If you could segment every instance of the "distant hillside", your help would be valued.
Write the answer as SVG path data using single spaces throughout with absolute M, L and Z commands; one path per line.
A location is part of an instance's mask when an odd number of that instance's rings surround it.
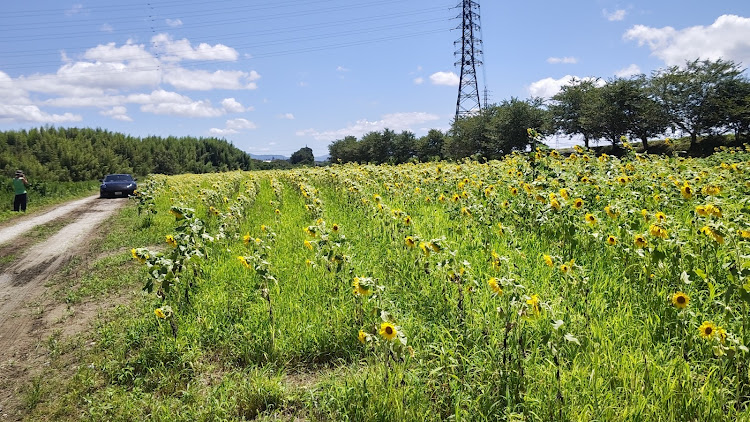
M 271 160 L 289 160 L 289 157 L 288 157 L 281 155 L 261 155 L 249 154 L 251 158 L 258 160 L 264 161 Z

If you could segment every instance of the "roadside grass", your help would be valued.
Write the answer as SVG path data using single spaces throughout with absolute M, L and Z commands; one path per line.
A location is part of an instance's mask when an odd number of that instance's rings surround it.
M 8 204 L 0 209 L 0 223 L 17 218 L 23 215 L 35 214 L 47 210 L 51 207 L 68 201 L 74 199 L 82 198 L 97 194 L 99 183 L 98 181 L 87 181 L 83 182 L 37 182 L 33 183 L 27 188 L 28 202 L 26 214 L 12 211 L 13 207 L 14 194 L 9 182 L 5 189 L 0 190 L 0 204 Z
M 730 149 L 704 159 L 638 155 L 632 151 L 619 158 L 579 150 L 574 158 L 539 152 L 488 163 L 465 162 L 391 166 L 350 165 L 316 169 L 155 178 L 149 190 L 157 213 L 142 231 L 118 230 L 95 247 L 103 249 L 83 298 L 110 291 L 107 270 L 118 264 L 119 275 L 132 271 L 135 284 L 155 283 L 155 292 L 114 311 L 97 325 L 95 346 L 81 356 L 82 364 L 53 401 L 36 402 L 31 418 L 65 420 L 347 420 L 370 421 L 427 420 L 749 420 L 750 386 L 747 343 L 750 338 L 749 293 L 748 151 Z M 147 219 L 130 207 L 126 227 L 136 227 Z

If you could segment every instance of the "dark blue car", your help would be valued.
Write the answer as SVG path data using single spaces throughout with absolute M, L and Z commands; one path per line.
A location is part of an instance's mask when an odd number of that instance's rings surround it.
M 135 180 L 130 174 L 109 174 L 103 179 L 100 188 L 100 198 L 121 196 L 126 197 L 132 195 L 137 187 Z

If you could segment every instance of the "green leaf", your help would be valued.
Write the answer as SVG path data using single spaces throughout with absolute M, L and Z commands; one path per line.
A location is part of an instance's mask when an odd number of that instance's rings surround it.
M 579 341 L 576 337 L 569 333 L 566 333 L 564 337 L 566 341 L 570 342 L 575 343 L 580 346 L 580 342 Z
M 682 281 L 686 284 L 691 284 L 692 282 L 689 278 L 689 274 L 688 276 L 687 272 L 683 271 L 680 277 Z

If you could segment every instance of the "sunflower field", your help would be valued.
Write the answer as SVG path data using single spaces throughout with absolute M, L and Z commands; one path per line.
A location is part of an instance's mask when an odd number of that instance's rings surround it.
M 159 242 L 132 245 L 133 269 L 139 273 L 146 291 L 138 311 L 100 329 L 98 360 L 78 374 L 90 381 L 75 397 L 85 416 L 93 420 L 355 420 L 359 421 L 446 420 L 607 420 L 750 420 L 750 147 L 738 149 L 723 148 L 705 159 L 641 155 L 629 150 L 620 158 L 581 149 L 564 156 L 551 149 L 511 155 L 501 161 L 384 165 L 337 165 L 299 170 L 149 177 L 136 198 L 142 226 Z

